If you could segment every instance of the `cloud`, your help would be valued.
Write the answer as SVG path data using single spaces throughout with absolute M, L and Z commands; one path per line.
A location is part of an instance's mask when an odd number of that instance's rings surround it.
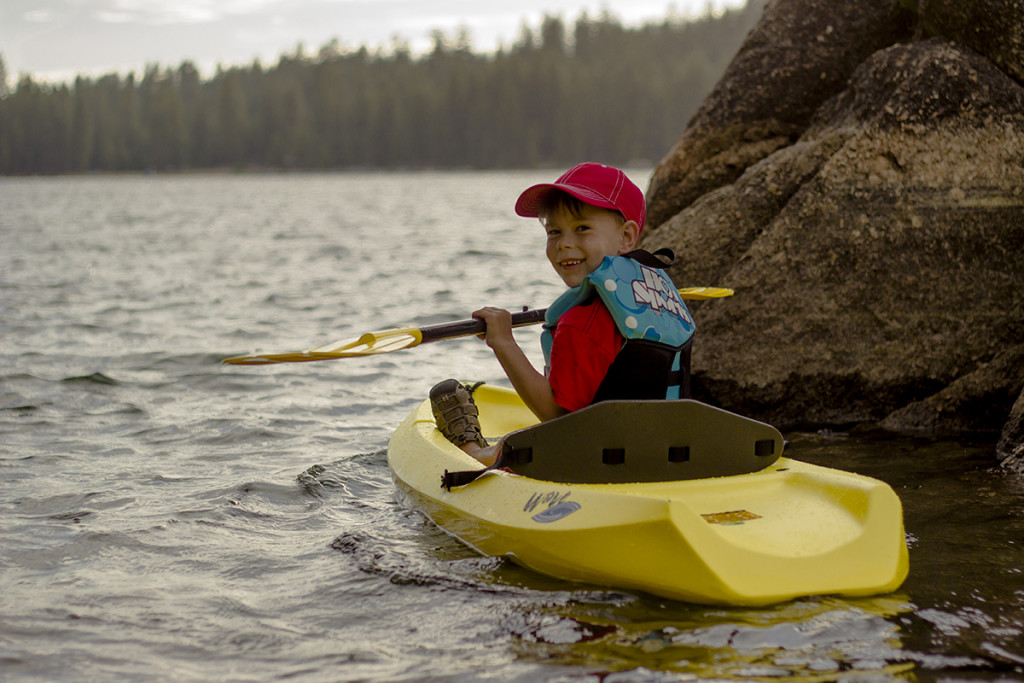
M 26 11 L 23 16 L 24 20 L 30 23 L 47 23 L 53 21 L 56 15 L 50 10 L 44 9 Z
M 210 23 L 218 20 L 225 16 L 221 4 L 205 0 L 181 0 L 177 2 L 169 2 L 165 0 L 94 0 L 89 4 L 93 7 L 92 13 L 98 20 L 113 23 L 134 23 L 150 25 Z
M 173 67 L 186 60 L 195 62 L 204 73 L 211 74 L 217 65 L 248 64 L 255 58 L 272 65 L 282 53 L 292 53 L 300 42 L 311 52 L 336 37 L 344 48 L 390 46 L 396 37 L 406 41 L 415 52 L 431 48 L 430 32 L 437 29 L 452 37 L 460 26 L 470 30 L 473 50 L 485 51 L 517 41 L 523 22 L 536 28 L 545 14 L 556 14 L 571 23 L 585 10 L 595 17 L 607 9 L 628 25 L 665 17 L 671 6 L 704 8 L 706 0 L 432 0 L 173 0 L 0 0 L 0 50 L 12 75 L 27 72 L 45 80 L 69 80 L 77 74 L 141 71 L 147 63 Z M 742 4 L 742 0 L 713 0 L 715 6 Z
M 99 11 L 95 13 L 98 20 L 105 23 L 129 23 L 136 20 L 135 15 L 123 12 Z

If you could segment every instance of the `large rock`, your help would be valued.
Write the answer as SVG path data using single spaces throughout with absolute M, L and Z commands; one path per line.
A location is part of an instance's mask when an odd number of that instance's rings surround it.
M 1014 77 L 1021 64 L 1020 1 L 1014 38 L 993 46 L 991 59 L 950 37 L 932 36 L 944 27 L 964 27 L 968 9 L 1008 3 L 928 0 L 928 15 L 922 21 L 893 2 L 844 3 L 839 0 L 780 0 L 770 5 L 728 71 L 655 174 L 648 192 L 652 218 L 645 246 L 674 248 L 678 257 L 672 273 L 679 282 L 732 286 L 737 296 L 704 304 L 696 312 L 700 331 L 693 362 L 697 389 L 706 400 L 767 419 L 783 427 L 878 423 L 890 429 L 932 434 L 1000 433 L 1024 385 L 1024 88 Z M 1009 458 L 1020 451 L 1020 433 L 1001 442 L 1000 453 Z M 884 16 L 889 33 L 872 32 Z
M 694 116 L 679 141 L 655 171 L 648 193 L 648 222 L 658 226 L 711 188 L 733 182 L 751 165 L 794 142 L 800 136 L 823 101 L 844 90 L 852 71 L 874 51 L 911 36 L 913 15 L 892 0 L 867 0 L 851 3 L 834 0 L 783 0 L 770 3 L 757 27 L 750 33 L 726 72 Z

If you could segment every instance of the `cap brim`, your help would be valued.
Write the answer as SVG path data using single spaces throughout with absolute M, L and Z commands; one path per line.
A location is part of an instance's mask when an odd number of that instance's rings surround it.
M 547 183 L 532 186 L 523 191 L 516 202 L 515 210 L 518 215 L 525 217 L 539 217 L 539 207 L 544 196 L 555 190 L 563 191 L 589 205 L 617 211 L 617 207 L 600 194 L 578 187 L 556 183 Z

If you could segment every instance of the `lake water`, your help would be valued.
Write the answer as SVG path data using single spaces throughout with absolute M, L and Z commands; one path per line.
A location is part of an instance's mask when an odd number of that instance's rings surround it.
M 518 191 L 557 172 L 510 172 L 0 179 L 0 676 L 5 680 L 333 681 L 506 680 L 622 681 L 729 680 L 1024 680 L 1024 480 L 993 465 L 993 445 L 890 438 L 877 434 L 790 434 L 789 456 L 872 475 L 890 483 L 904 500 L 912 573 L 898 593 L 870 599 L 808 598 L 764 609 L 709 608 L 546 578 L 501 560 L 479 557 L 397 502 L 383 453 L 392 430 L 438 380 L 450 376 L 501 382 L 501 370 L 477 339 L 444 342 L 379 357 L 252 368 L 220 365 L 226 355 L 307 348 L 370 330 L 459 320 L 481 305 L 545 307 L 563 288 L 543 258 L 541 227 L 511 211 Z M 516 332 L 539 364 L 536 328 Z

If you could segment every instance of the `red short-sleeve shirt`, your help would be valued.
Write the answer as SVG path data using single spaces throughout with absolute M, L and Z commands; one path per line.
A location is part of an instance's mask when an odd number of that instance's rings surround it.
M 624 340 L 608 310 L 600 300 L 596 299 L 588 304 L 575 306 L 561 316 L 554 331 L 550 359 L 548 378 L 557 404 L 570 412 L 581 409 L 591 403 L 610 366 L 622 347 Z

